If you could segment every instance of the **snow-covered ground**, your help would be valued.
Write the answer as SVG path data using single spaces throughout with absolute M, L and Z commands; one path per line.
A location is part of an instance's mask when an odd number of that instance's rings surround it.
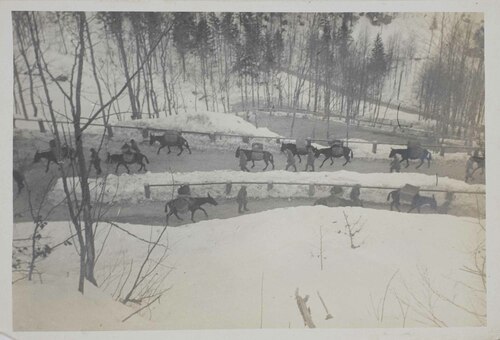
M 248 184 L 248 196 L 254 198 L 279 197 L 283 198 L 296 197 L 310 197 L 309 183 L 347 185 L 359 184 L 363 187 L 399 188 L 407 184 L 418 186 L 423 190 L 428 189 L 437 189 L 447 191 L 460 191 L 477 192 L 485 190 L 485 186 L 478 184 L 468 184 L 464 182 L 446 177 L 439 177 L 436 184 L 436 177 L 424 174 L 412 173 L 370 173 L 366 174 L 342 170 L 334 172 L 289 172 L 281 170 L 263 172 L 247 173 L 241 171 L 225 170 L 204 172 L 168 173 L 124 174 L 117 176 L 109 173 L 104 183 L 104 178 L 90 179 L 93 195 L 96 199 L 104 186 L 103 202 L 122 201 L 135 203 L 146 200 L 144 185 L 179 183 L 248 182 L 262 182 L 266 184 Z M 231 192 L 226 194 L 226 184 L 208 184 L 200 186 L 192 186 L 192 195 L 197 196 L 206 196 L 209 192 L 213 198 L 224 198 L 235 197 L 239 189 L 239 184 L 234 184 Z M 453 204 L 474 215 L 478 212 L 476 208 L 477 200 L 484 203 L 484 195 L 456 194 Z M 361 199 L 369 202 L 384 203 L 390 190 L 374 188 L 361 188 Z M 176 187 L 151 187 L 151 200 L 167 201 L 175 193 Z M 63 200 L 65 196 L 61 179 L 59 179 L 48 198 L 55 202 Z M 329 196 L 330 186 L 315 186 L 314 197 Z M 306 185 L 292 185 L 274 184 L 270 190 L 267 183 L 271 182 L 300 183 L 306 183 Z M 445 193 L 434 193 L 439 204 L 443 204 L 445 197 Z M 350 189 L 346 187 L 345 196 L 349 193 Z M 423 192 L 422 195 L 430 196 L 432 194 Z M 78 184 L 75 189 L 79 190 Z
M 146 253 L 147 244 L 113 227 L 108 235 L 108 226 L 101 225 L 96 237 L 98 246 L 107 238 L 96 268 L 98 283 L 106 279 L 99 292 L 87 285 L 87 293 L 82 297 L 76 291 L 78 276 L 78 259 L 73 246 L 59 247 L 36 267 L 43 273 L 44 284 L 23 282 L 13 284 L 14 328 L 20 330 L 92 329 L 96 330 L 129 328 L 188 329 L 233 328 L 304 328 L 295 298 L 296 288 L 302 297 L 309 295 L 307 303 L 317 327 L 410 327 L 437 326 L 431 319 L 438 320 L 448 326 L 478 326 L 482 320 L 464 310 L 471 310 L 480 315 L 486 313 L 484 289 L 478 276 L 465 272 L 462 268 L 474 266 L 473 250 L 484 240 L 484 232 L 476 219 L 443 215 L 423 215 L 357 208 L 297 207 L 273 210 L 224 220 L 211 220 L 169 229 L 161 242 L 169 245 L 168 257 L 163 267 L 173 269 L 162 284 L 169 288 L 160 301 L 126 323 L 119 322 L 129 311 L 111 298 L 133 260 L 133 278 Z M 65 239 L 70 233 L 66 222 L 50 222 L 42 232 L 45 241 L 52 245 Z M 155 239 L 162 228 L 136 225 L 120 225 L 126 230 L 145 240 Z M 28 236 L 33 227 L 31 223 L 14 224 L 14 239 Z M 354 228 L 362 227 L 352 242 L 360 248 L 352 249 L 346 231 L 345 216 Z M 319 293 L 333 318 L 325 320 L 326 312 L 317 293 Z M 79 316 L 83 314 L 88 315 L 84 324 Z
M 157 119 L 146 119 L 125 121 L 118 124 L 120 125 L 137 127 L 142 128 L 154 128 L 192 131 L 204 133 L 222 133 L 252 136 L 275 137 L 280 136 L 266 128 L 258 128 L 241 118 L 235 115 L 216 112 L 190 112 L 179 115 L 174 115 Z

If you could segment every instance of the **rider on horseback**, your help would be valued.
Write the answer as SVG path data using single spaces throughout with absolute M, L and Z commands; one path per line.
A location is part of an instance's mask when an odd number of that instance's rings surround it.
M 179 212 L 187 212 L 189 206 L 189 202 L 191 195 L 190 187 L 186 182 L 179 187 L 177 191 L 179 200 L 178 201 L 178 206 L 176 207 Z
M 130 142 L 130 147 L 131 151 L 136 153 L 140 154 L 141 152 L 137 144 L 134 139 L 131 139 Z

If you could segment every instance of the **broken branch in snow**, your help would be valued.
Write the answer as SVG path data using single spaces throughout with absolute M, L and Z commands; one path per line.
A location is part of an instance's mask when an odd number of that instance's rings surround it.
M 299 290 L 297 287 L 295 294 L 296 299 L 298 307 L 304 321 L 304 323 L 307 327 L 311 328 L 315 328 L 316 327 L 312 319 L 310 309 L 306 304 L 309 298 L 309 295 L 306 295 L 304 298 L 299 295 Z
M 329 312 L 325 303 L 318 290 L 317 293 L 317 294 L 323 306 L 324 307 L 327 314 L 325 318 L 325 320 L 332 319 L 333 317 Z

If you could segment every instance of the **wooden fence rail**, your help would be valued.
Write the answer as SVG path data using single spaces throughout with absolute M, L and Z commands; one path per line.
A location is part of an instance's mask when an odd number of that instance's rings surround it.
M 295 138 L 277 136 L 279 137 L 245 135 L 217 132 L 204 132 L 185 130 L 178 130 L 183 134 L 199 135 L 208 137 L 211 141 L 215 141 L 217 136 L 224 137 L 241 138 L 243 143 L 249 143 L 251 139 L 275 140 L 277 144 L 285 140 L 295 140 Z M 147 138 L 149 131 L 154 132 L 164 132 L 172 129 L 166 129 L 151 127 L 139 127 L 123 125 L 111 124 L 106 125 L 97 123 L 91 123 L 90 126 L 96 126 L 105 127 L 109 137 L 114 137 L 113 129 L 116 128 L 138 130 L 142 131 L 144 137 Z M 437 145 L 420 145 L 425 148 L 426 148 L 439 150 L 440 154 L 444 155 L 446 149 L 456 149 L 465 150 L 469 152 L 478 149 L 477 147 L 446 144 L 441 144 Z M 373 141 L 356 141 L 341 139 L 339 140 L 352 144 L 368 144 L 372 145 L 372 152 L 376 154 L 378 145 L 382 145 L 401 146 L 405 147 L 408 145 L 404 143 L 388 143 Z M 14 126 L 16 121 L 27 121 L 38 122 L 40 132 L 44 133 L 46 130 L 44 123 L 53 123 L 49 120 L 39 119 L 30 119 L 14 118 Z M 321 142 L 326 143 L 331 142 L 331 140 L 325 139 L 314 139 L 310 138 L 310 142 Z M 55 121 L 59 124 L 73 124 L 69 121 Z
M 274 185 L 290 185 L 309 186 L 309 196 L 314 195 L 315 189 L 313 188 L 320 186 L 325 186 L 329 187 L 336 186 L 351 188 L 357 185 L 353 184 L 323 183 L 291 182 L 271 181 L 226 181 L 224 182 L 202 182 L 188 183 L 189 186 L 223 185 L 225 186 L 226 190 L 225 189 L 226 194 L 229 194 L 233 185 L 267 185 L 267 191 L 273 189 Z M 419 191 L 426 192 L 433 192 L 457 194 L 482 195 L 486 195 L 485 191 L 450 190 L 436 189 L 419 189 Z M 151 194 L 151 188 L 156 187 L 174 187 L 182 185 L 186 183 L 175 183 L 153 184 L 148 183 L 144 185 L 145 195 L 146 198 L 150 198 Z M 366 185 L 368 186 L 361 186 L 361 189 L 371 189 L 394 190 L 402 189 L 400 187 L 372 186 Z

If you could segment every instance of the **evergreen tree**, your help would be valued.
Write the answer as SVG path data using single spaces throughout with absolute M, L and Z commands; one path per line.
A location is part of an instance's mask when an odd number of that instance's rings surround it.
M 372 51 L 370 61 L 370 68 L 372 72 L 377 78 L 382 76 L 386 73 L 387 69 L 387 64 L 386 55 L 384 50 L 384 46 L 380 34 L 377 34 Z
M 183 72 L 183 76 L 185 80 L 186 68 L 185 61 L 187 55 L 194 47 L 195 38 L 196 32 L 196 26 L 194 14 L 189 12 L 178 12 L 174 13 L 173 36 L 173 41 L 176 48 L 180 56 L 182 64 Z

